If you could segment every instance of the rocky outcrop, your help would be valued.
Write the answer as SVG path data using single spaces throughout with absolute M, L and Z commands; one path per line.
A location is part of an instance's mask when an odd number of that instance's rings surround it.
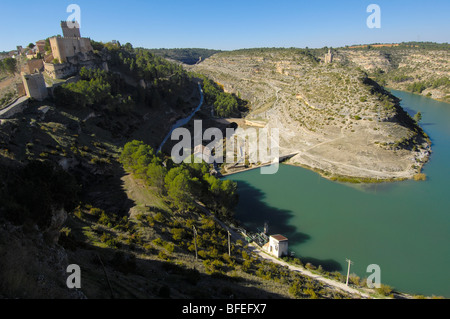
M 52 214 L 50 221 L 50 225 L 45 229 L 43 231 L 44 237 L 49 245 L 56 245 L 58 242 L 61 233 L 60 232 L 68 216 L 66 211 L 62 208 L 58 209 L 55 209 Z
M 368 49 L 358 50 L 346 49 L 338 50 L 340 60 L 359 67 L 370 74 L 373 77 L 385 85 L 394 89 L 410 91 L 439 100 L 446 102 L 450 102 L 450 51 L 443 48 L 439 49 L 428 49 L 406 48 L 387 49 L 379 48 L 381 49 L 366 50 Z

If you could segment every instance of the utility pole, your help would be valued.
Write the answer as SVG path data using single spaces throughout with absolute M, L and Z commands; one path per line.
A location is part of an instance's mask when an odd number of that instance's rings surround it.
M 228 231 L 227 230 L 228 234 L 228 249 L 229 255 L 231 258 L 231 249 L 230 236 L 230 232 Z
M 197 245 L 197 232 L 195 226 L 193 226 L 194 236 L 194 241 L 195 251 L 195 255 L 196 261 L 198 260 Z
M 348 286 L 350 272 L 350 268 L 353 263 L 350 259 L 346 259 L 346 260 L 348 263 L 348 271 L 347 275 L 346 286 Z

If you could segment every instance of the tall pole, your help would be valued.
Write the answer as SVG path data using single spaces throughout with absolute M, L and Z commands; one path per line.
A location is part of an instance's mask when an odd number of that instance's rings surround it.
M 350 268 L 352 263 L 353 265 L 353 263 L 350 259 L 346 259 L 346 260 L 348 263 L 348 271 L 347 275 L 346 286 L 348 286 L 349 279 L 350 273 Z
M 197 237 L 197 232 L 195 228 L 195 226 L 193 226 L 194 234 L 194 241 L 195 251 L 196 261 L 198 260 L 197 245 L 197 240 L 196 235 Z
M 230 233 L 228 230 L 228 249 L 229 255 L 231 258 L 231 248 L 230 237 Z

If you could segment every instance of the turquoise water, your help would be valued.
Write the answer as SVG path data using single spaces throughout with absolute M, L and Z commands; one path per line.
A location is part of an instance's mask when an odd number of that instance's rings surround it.
M 368 264 L 378 264 L 381 268 L 381 279 L 383 283 L 409 293 L 450 297 L 450 115 L 450 105 L 401 91 L 392 92 L 402 99 L 402 106 L 413 116 L 418 110 L 423 114 L 422 126 L 433 142 L 431 159 L 423 171 L 429 176 L 426 182 L 409 181 L 366 186 L 351 186 L 329 181 L 306 169 L 281 164 L 279 172 L 274 175 L 261 175 L 259 169 L 227 177 L 238 182 L 240 199 L 236 216 L 246 226 L 251 229 L 262 228 L 266 220 L 269 224 L 269 234 L 281 233 L 289 238 L 289 249 L 305 262 L 312 262 L 329 270 L 338 270 L 346 274 L 346 257 L 354 262 L 351 272 L 363 277 L 370 276 L 366 271 Z

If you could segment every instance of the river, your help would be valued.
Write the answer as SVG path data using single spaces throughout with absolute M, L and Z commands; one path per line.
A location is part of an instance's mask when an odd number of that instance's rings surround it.
M 429 178 L 424 182 L 409 181 L 359 186 L 331 182 L 306 169 L 282 164 L 276 175 L 261 175 L 258 169 L 226 177 L 238 182 L 240 201 L 237 208 L 236 217 L 247 227 L 254 230 L 263 228 L 264 222 L 268 221 L 270 234 L 280 233 L 289 238 L 289 249 L 305 263 L 321 264 L 326 270 L 337 270 L 346 275 L 347 269 L 346 258 L 351 259 L 354 263 L 350 271 L 363 278 L 371 275 L 366 272 L 368 264 L 378 264 L 381 269 L 381 282 L 402 291 L 413 294 L 444 296 L 450 298 L 450 127 L 450 105 L 417 95 L 392 90 L 393 94 L 402 99 L 402 107 L 412 115 L 419 111 L 423 114 L 421 125 L 433 141 L 431 159 L 423 171 Z

